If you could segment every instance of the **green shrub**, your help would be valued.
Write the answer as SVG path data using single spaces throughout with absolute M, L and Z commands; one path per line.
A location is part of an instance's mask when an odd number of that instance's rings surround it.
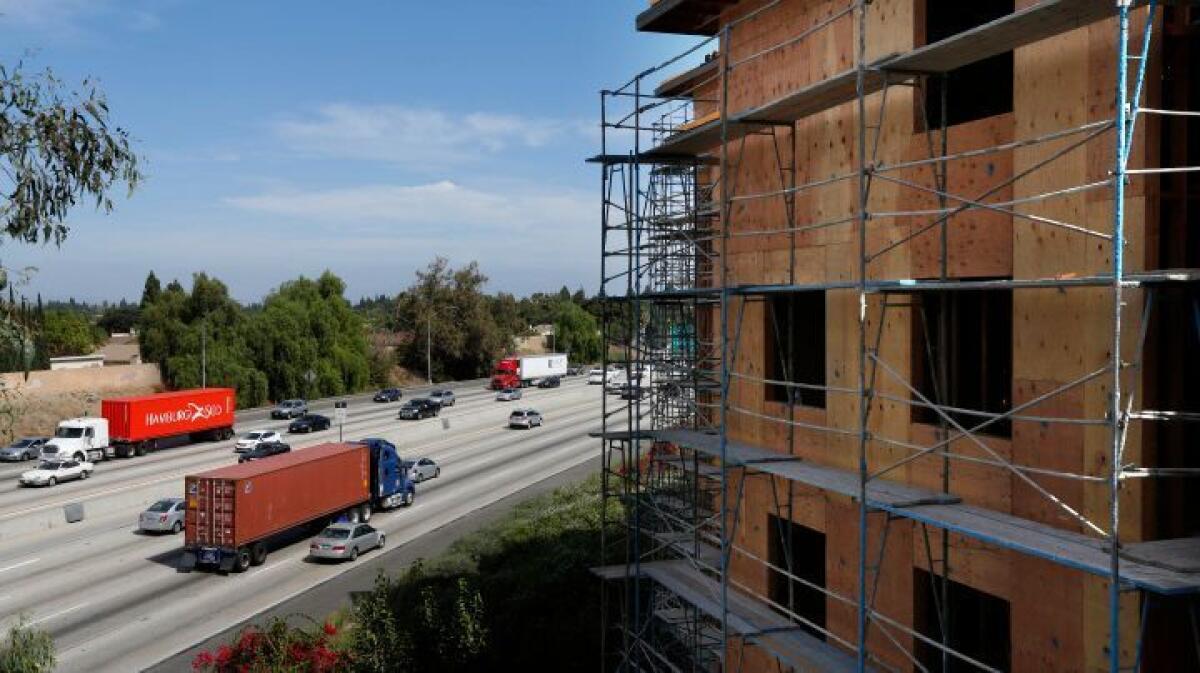
M 0 646 L 0 673 L 39 673 L 52 671 L 56 664 L 56 655 L 53 640 L 48 633 L 30 626 L 25 617 L 21 616 L 16 624 L 11 627 Z

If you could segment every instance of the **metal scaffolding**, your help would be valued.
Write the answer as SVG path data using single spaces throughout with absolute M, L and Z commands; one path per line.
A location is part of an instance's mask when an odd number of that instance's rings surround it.
M 926 671 L 914 648 L 936 649 L 946 670 L 951 659 L 976 671 L 999 670 L 951 646 L 952 535 L 1047 561 L 1108 580 L 1109 669 L 1140 671 L 1145 624 L 1152 600 L 1186 600 L 1196 621 L 1200 573 L 1172 562 L 1182 556 L 1200 556 L 1200 538 L 1126 544 L 1120 526 L 1122 484 L 1135 479 L 1191 479 L 1200 471 L 1133 461 L 1126 450 L 1131 425 L 1200 422 L 1200 413 L 1147 408 L 1134 396 L 1143 370 L 1148 328 L 1159 294 L 1200 288 L 1200 269 L 1126 270 L 1127 184 L 1142 178 L 1200 171 L 1200 166 L 1129 166 L 1138 124 L 1148 117 L 1200 117 L 1200 111 L 1146 108 L 1146 81 L 1159 9 L 1157 0 L 1048 0 L 906 53 L 868 59 L 869 0 L 852 0 L 774 44 L 734 56 L 743 31 L 754 34 L 785 2 L 773 0 L 720 25 L 715 35 L 601 95 L 601 152 L 602 237 L 601 294 L 606 303 L 604 368 L 624 385 L 603 398 L 602 494 L 623 504 L 622 536 L 603 540 L 607 550 L 623 548 L 626 564 L 600 568 L 605 618 L 604 669 L 623 671 L 740 671 L 746 645 L 777 658 L 780 670 L 892 670 L 897 656 L 914 670 Z M 1112 305 L 1107 363 L 1003 411 L 955 406 L 949 400 L 948 310 L 927 319 L 926 310 L 958 292 L 1039 292 L 1106 292 Z M 950 152 L 946 77 L 958 68 L 1115 16 L 1115 117 L 986 147 Z M 769 489 L 774 521 L 792 521 L 798 487 L 812 487 L 853 499 L 858 509 L 857 591 L 842 594 L 798 575 L 789 551 L 780 565 L 737 543 L 747 484 L 753 478 Z M 952 219 L 965 213 L 993 213 L 1108 246 L 1112 273 L 981 279 L 963 278 L 949 267 Z M 857 297 L 857 368 L 854 385 L 798 382 L 793 372 L 791 329 L 781 334 L 777 312 L 794 326 L 793 304 L 777 310 L 774 297 L 832 291 Z M 771 60 L 831 29 L 848 27 L 856 34 L 854 66 L 765 102 L 733 109 L 731 89 L 743 77 L 761 77 Z M 995 450 L 983 436 L 998 425 L 1018 423 L 1105 429 L 1108 451 L 1104 469 L 1075 471 L 1022 462 Z M 910 522 L 925 551 L 938 632 L 931 637 L 876 606 L 890 528 L 897 521 Z M 966 502 L 954 493 L 952 476 L 960 464 L 992 468 L 1043 499 L 1047 508 L 1078 524 L 1082 534 Z M 855 167 L 840 174 L 815 176 L 795 156 L 798 121 L 849 104 L 855 106 Z M 881 155 L 890 91 L 904 87 L 923 93 L 932 82 L 940 83 L 940 126 L 928 124 L 932 111 L 923 110 L 928 157 L 901 160 Z M 1113 147 L 1111 175 L 1099 180 L 1001 200 L 1004 189 L 1100 142 Z M 880 348 L 888 318 L 897 310 L 920 315 L 932 385 L 921 387 Z M 857 268 L 818 282 L 807 282 L 796 253 L 801 238 L 839 229 L 857 246 Z M 747 306 L 768 306 L 780 348 L 777 377 L 739 367 Z M 973 194 L 954 190 L 950 177 L 956 163 L 1032 149 L 1040 157 L 999 183 Z M 730 249 L 751 238 L 770 238 L 787 252 L 787 268 L 772 268 L 772 282 L 745 282 L 730 268 Z M 1032 206 L 1102 189 L 1111 193 L 1111 222 L 1069 221 L 1029 212 Z M 927 444 L 887 434 L 874 416 L 882 404 L 918 409 L 936 419 L 935 440 Z M 855 611 L 853 638 L 808 619 L 796 606 L 795 585 Z M 937 271 L 928 278 L 896 278 L 886 270 L 890 256 L 929 235 L 937 239 Z M 1097 384 L 1109 395 L 1106 412 L 1089 418 L 1046 416 L 1038 405 Z M 854 470 L 819 464 L 795 454 L 800 435 L 828 437 L 855 445 Z M 748 194 L 737 182 L 748 141 L 773 153 L 775 188 Z M 856 212 L 808 220 L 796 203 L 801 197 L 849 187 L 856 196 Z M 800 409 L 809 392 L 858 410 L 855 427 L 816 423 Z M 786 604 L 761 594 L 730 572 L 732 564 L 757 564 L 789 584 Z M 783 390 L 784 415 L 747 408 L 730 390 L 743 382 Z M 1107 517 L 1081 510 L 1048 482 L 1107 489 Z M 786 446 L 760 446 L 731 437 L 731 423 L 748 420 L 779 428 Z M 931 460 L 939 466 L 939 489 L 901 483 L 898 471 Z M 717 52 L 692 74 L 650 90 L 651 82 L 711 50 Z M 929 208 L 906 208 L 878 195 L 881 186 L 920 195 Z M 655 8 L 655 21 L 687 2 L 676 0 Z M 780 548 L 790 551 L 792 529 L 779 525 Z M 917 224 L 899 234 L 892 224 L 900 219 Z M 903 456 L 881 462 L 880 446 Z M 1135 629 L 1133 654 L 1125 645 L 1128 629 Z M 1130 35 L 1136 12 L 1141 34 Z

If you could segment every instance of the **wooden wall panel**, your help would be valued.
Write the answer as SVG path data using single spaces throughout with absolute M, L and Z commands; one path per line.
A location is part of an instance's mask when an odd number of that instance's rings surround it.
M 1012 502 L 1011 473 L 1004 468 L 962 460 L 950 460 L 950 491 L 963 498 L 965 502 L 1004 512 L 1011 512 Z M 932 453 L 909 464 L 910 483 L 940 492 L 942 486 L 942 458 Z M 960 438 L 950 444 L 950 452 L 967 458 L 995 461 L 994 457 L 969 438 Z M 931 446 L 937 443 L 939 430 L 937 426 L 921 423 L 912 423 L 909 438 L 912 443 L 921 446 Z M 1012 441 L 999 437 L 977 436 L 993 451 L 1004 459 L 1012 460 Z
M 947 223 L 948 252 L 947 259 L 948 274 L 952 277 L 1007 277 L 1012 275 L 1012 217 L 1004 213 L 983 209 L 972 209 L 949 219 Z M 1013 155 L 1011 150 L 1003 152 L 947 162 L 948 193 L 974 200 L 987 192 L 996 190 L 984 203 L 1002 203 L 1012 200 L 1012 185 L 1002 186 L 1012 177 Z M 1012 114 L 1005 114 L 951 127 L 947 134 L 947 147 L 950 154 L 991 147 L 1012 141 L 1014 120 Z M 907 219 L 910 231 L 915 237 L 908 245 L 911 249 L 913 276 L 919 278 L 939 277 L 941 262 L 941 226 L 928 228 L 939 220 L 939 216 L 915 216 Z M 900 203 L 901 210 L 908 211 L 937 209 L 941 207 L 937 194 L 905 187 Z M 936 164 L 930 164 L 887 174 L 932 190 L 937 189 Z M 931 134 L 917 133 L 911 137 L 907 160 L 922 160 L 931 157 L 930 142 L 936 155 L 940 147 L 940 131 Z M 954 208 L 964 204 L 947 198 L 947 207 Z

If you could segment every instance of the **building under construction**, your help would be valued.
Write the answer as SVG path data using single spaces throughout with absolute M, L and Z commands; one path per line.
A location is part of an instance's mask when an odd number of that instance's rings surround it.
M 615 394 L 604 395 L 604 493 L 621 517 L 605 539 L 606 557 L 625 561 L 596 568 L 605 598 L 604 671 L 1200 671 L 1200 156 L 1200 5 L 1173 0 L 657 0 L 636 17 L 637 30 L 698 36 L 686 52 L 636 73 L 618 73 L 601 96 L 602 149 L 592 160 L 601 169 L 605 335 Z

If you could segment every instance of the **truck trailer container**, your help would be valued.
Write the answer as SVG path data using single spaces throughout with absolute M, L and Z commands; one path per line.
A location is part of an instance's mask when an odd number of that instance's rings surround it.
M 138 455 L 157 449 L 163 440 L 186 436 L 192 441 L 224 440 L 233 436 L 234 413 L 236 404 L 236 394 L 233 388 L 204 388 L 103 400 L 101 406 L 101 414 L 109 423 L 108 433 L 115 455 L 123 457 Z
M 552 354 L 513 357 L 501 359 L 495 366 L 490 384 L 492 389 L 497 390 L 530 386 L 549 376 L 566 376 L 569 357 L 565 354 Z
M 142 455 L 169 442 L 178 444 L 178 440 L 201 441 L 222 440 L 232 437 L 236 395 L 232 388 L 206 388 L 102 400 L 101 416 L 66 419 L 58 424 L 53 438 L 42 447 L 42 459 L 72 459 L 96 462 L 109 458 Z
M 185 569 L 204 566 L 239 572 L 265 561 L 272 538 L 306 525 L 321 525 L 337 519 L 368 520 L 374 509 L 411 504 L 416 490 L 392 444 L 376 439 L 347 443 L 327 443 L 264 460 L 224 467 L 184 478 L 185 535 L 182 565 Z

